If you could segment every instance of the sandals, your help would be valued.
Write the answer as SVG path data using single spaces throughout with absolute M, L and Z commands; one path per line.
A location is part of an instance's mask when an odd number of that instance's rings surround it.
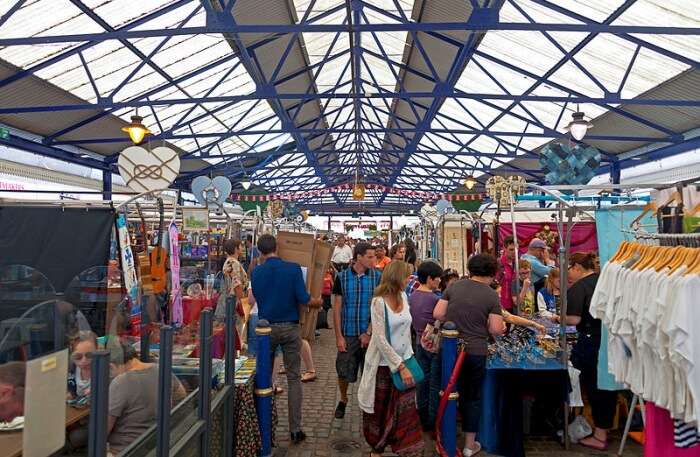
M 578 441 L 578 444 L 585 447 L 599 451 L 606 451 L 608 448 L 608 443 L 598 439 L 592 434 Z M 589 443 L 584 443 L 583 440 L 589 440 Z
M 307 371 L 302 375 L 301 382 L 304 383 L 313 382 L 317 379 L 316 372 L 314 371 Z

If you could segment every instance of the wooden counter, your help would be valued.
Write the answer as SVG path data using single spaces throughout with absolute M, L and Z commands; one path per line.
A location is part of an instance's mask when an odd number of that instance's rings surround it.
M 22 431 L 8 432 L 0 432 L 0 457 L 18 457 L 22 455 L 23 443 Z M 83 408 L 79 409 L 70 406 L 66 406 L 66 428 L 78 422 L 89 415 L 90 409 L 88 408 Z

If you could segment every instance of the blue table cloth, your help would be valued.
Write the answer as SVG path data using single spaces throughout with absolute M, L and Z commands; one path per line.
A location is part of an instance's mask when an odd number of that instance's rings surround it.
M 482 393 L 482 415 L 477 439 L 485 450 L 490 453 L 507 457 L 525 457 L 523 439 L 523 398 L 526 394 L 541 398 L 553 404 L 567 402 L 570 389 L 570 382 L 567 370 L 562 369 L 559 359 L 547 359 L 546 363 L 533 365 L 526 364 L 516 367 L 493 363 L 487 370 Z

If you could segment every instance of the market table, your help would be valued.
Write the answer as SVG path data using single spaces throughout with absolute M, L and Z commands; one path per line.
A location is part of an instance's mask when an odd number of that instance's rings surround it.
M 0 457 L 17 457 L 22 455 L 23 447 L 23 433 L 21 430 L 14 432 L 0 432 Z M 75 408 L 71 406 L 66 406 L 66 428 L 78 422 L 89 415 L 89 408 Z
M 553 404 L 564 405 L 568 400 L 570 385 L 568 370 L 564 369 L 559 359 L 545 359 L 544 363 L 534 364 L 528 361 L 506 365 L 501 360 L 489 362 L 482 395 L 483 404 L 478 439 L 486 452 L 507 457 L 521 457 L 525 455 L 523 440 L 523 396 L 532 395 L 536 398 L 545 398 Z

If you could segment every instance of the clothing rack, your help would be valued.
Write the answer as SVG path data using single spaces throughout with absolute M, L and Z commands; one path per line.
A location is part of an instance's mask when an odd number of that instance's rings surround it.
M 677 245 L 686 245 L 683 243 L 689 241 L 692 245 L 688 247 L 700 248 L 700 233 L 654 233 L 639 229 L 622 229 L 621 232 L 632 235 L 637 240 L 643 241 L 648 240 L 662 240 L 671 241 Z M 617 456 L 622 457 L 624 450 L 637 404 L 639 404 L 642 417 L 642 423 L 646 426 L 646 421 L 645 406 L 643 398 L 639 395 L 635 393 L 630 404 L 628 415 Z

